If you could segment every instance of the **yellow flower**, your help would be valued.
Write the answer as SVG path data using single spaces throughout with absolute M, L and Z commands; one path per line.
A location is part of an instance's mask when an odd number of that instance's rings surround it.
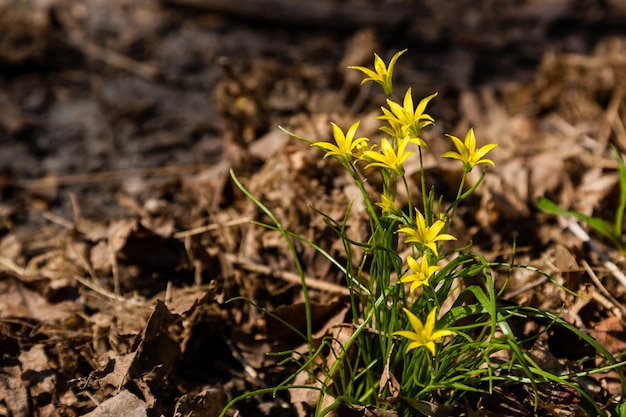
M 407 237 L 404 242 L 411 243 L 416 243 L 422 252 L 426 248 L 428 248 L 433 252 L 435 256 L 438 256 L 437 241 L 457 240 L 456 238 L 449 234 L 439 234 L 445 225 L 444 221 L 437 220 L 429 227 L 428 227 L 422 214 L 416 208 L 416 228 L 410 227 L 403 227 L 398 230 L 399 233 L 405 233 Z
M 395 335 L 399 335 L 413 341 L 407 345 L 405 352 L 406 353 L 413 349 L 423 346 L 429 350 L 433 356 L 435 353 L 435 343 L 439 342 L 441 338 L 455 334 L 455 332 L 448 330 L 440 330 L 434 331 L 436 310 L 434 309 L 429 313 L 425 325 L 413 314 L 408 309 L 404 308 L 403 309 L 408 318 L 413 329 L 413 331 L 399 331 L 392 333 Z
M 410 290 L 411 293 L 421 286 L 424 285 L 429 285 L 429 279 L 440 267 L 436 265 L 429 265 L 428 261 L 428 257 L 425 253 L 422 258 L 421 263 L 419 263 L 411 256 L 407 256 L 407 263 L 412 273 L 403 276 L 400 280 L 401 283 L 411 283 Z
M 381 144 L 381 153 L 371 150 L 365 151 L 361 158 L 366 161 L 370 161 L 366 166 L 366 168 L 377 166 L 384 168 L 388 168 L 395 172 L 398 176 L 402 176 L 404 174 L 403 163 L 409 156 L 414 154 L 414 152 L 406 152 L 406 147 L 409 142 L 408 136 L 407 138 L 398 140 L 397 152 L 393 147 L 389 141 L 385 138 L 382 139 Z
M 364 156 L 365 152 L 374 150 L 375 149 L 377 145 L 375 144 L 368 146 L 368 143 L 369 139 L 366 140 L 357 144 L 355 151 L 353 154 L 356 159 L 365 161 L 366 162 L 372 162 L 365 157 Z
M 484 163 L 495 166 L 494 162 L 489 159 L 483 158 L 488 152 L 497 146 L 497 144 L 487 144 L 476 150 L 476 140 L 473 128 L 470 128 L 463 143 L 459 138 L 451 135 L 446 135 L 453 140 L 458 152 L 450 151 L 444 153 L 442 157 L 457 159 L 463 162 L 463 168 L 465 172 L 470 172 L 476 165 Z
M 367 144 L 368 139 L 364 137 L 354 138 L 355 134 L 360 122 L 356 121 L 348 130 L 345 134 L 339 126 L 332 122 L 331 122 L 334 138 L 337 145 L 327 142 L 316 142 L 311 145 L 316 146 L 327 151 L 324 156 L 324 158 L 333 155 L 340 156 L 349 162 L 352 158 L 354 156 L 353 151 L 355 148 L 360 149 L 360 147 Z
M 411 140 L 419 146 L 426 147 L 426 143 L 420 137 L 422 128 L 434 123 L 434 119 L 429 115 L 424 113 L 426 107 L 430 100 L 437 96 L 437 92 L 421 100 L 415 109 L 412 97 L 411 88 L 409 88 L 404 96 L 403 105 L 387 99 L 387 103 L 390 108 L 381 107 L 383 115 L 376 118 L 380 120 L 386 120 L 390 126 L 384 126 L 379 129 L 393 137 L 402 137 L 409 136 Z
M 360 66 L 349 66 L 348 68 L 357 70 L 363 72 L 367 77 L 361 83 L 361 85 L 369 81 L 374 81 L 381 85 L 386 95 L 391 96 L 393 91 L 392 78 L 394 67 L 397 60 L 407 49 L 398 52 L 391 58 L 388 68 L 378 54 L 374 54 L 374 70 Z
M 439 220 L 445 223 L 447 221 L 447 217 L 445 213 L 441 213 L 441 212 L 436 215 L 437 220 Z
M 381 207 L 383 215 L 397 214 L 401 211 L 400 210 L 395 203 L 393 199 L 385 194 L 381 194 L 381 200 L 383 200 L 379 203 L 376 203 L 377 206 Z

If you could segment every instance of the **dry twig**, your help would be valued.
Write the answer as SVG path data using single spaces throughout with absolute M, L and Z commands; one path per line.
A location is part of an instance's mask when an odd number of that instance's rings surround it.
M 301 278 L 298 274 L 286 271 L 277 271 L 267 266 L 238 259 L 235 255 L 226 254 L 226 259 L 239 267 L 247 271 L 269 276 L 272 276 L 294 284 L 301 285 Z M 314 278 L 305 276 L 304 279 L 309 288 L 344 295 L 349 295 L 351 291 L 346 287 L 331 283 Z
M 563 225 L 586 244 L 599 256 L 603 264 L 622 285 L 626 287 L 626 276 L 610 259 L 591 239 L 589 235 L 573 220 L 565 220 L 559 217 L 559 222 Z

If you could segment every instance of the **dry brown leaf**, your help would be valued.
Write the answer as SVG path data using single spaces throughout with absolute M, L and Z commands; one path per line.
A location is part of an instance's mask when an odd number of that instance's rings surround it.
M 249 153 L 256 158 L 263 161 L 267 160 L 275 153 L 284 150 L 290 138 L 287 134 L 280 129 L 274 128 L 251 144 L 248 149 Z
M 141 225 L 145 228 L 151 231 L 155 234 L 165 239 L 170 238 L 173 234 L 175 230 L 175 219 L 169 215 L 165 214 L 162 214 L 157 216 L 143 217 L 141 220 Z
M 4 406 L 7 408 L 8 414 L 14 417 L 28 417 L 32 416 L 28 391 L 22 380 L 23 369 L 19 360 L 7 358 L 0 361 L 0 399 L 4 399 Z M 0 404 L 0 412 L 3 411 Z
M 223 389 L 219 388 L 207 388 L 194 396 L 184 395 L 178 398 L 173 415 L 177 417 L 194 417 L 217 416 L 222 410 L 224 406 L 225 394 Z
M 147 407 L 146 403 L 133 394 L 126 390 L 122 390 L 114 396 L 104 401 L 96 408 L 91 412 L 84 415 L 84 417 L 117 417 L 121 416 L 130 417 L 147 417 Z
M 592 332 L 593 337 L 613 355 L 618 356 L 623 355 L 626 351 L 626 322 L 620 317 L 610 317 L 598 323 L 594 328 Z
M 294 379 L 292 385 L 300 387 L 310 385 L 312 389 L 302 388 L 289 388 L 288 390 L 291 401 L 294 406 L 298 417 L 307 417 L 311 415 L 311 411 L 315 409 L 316 404 L 319 398 L 319 389 L 321 386 L 321 380 L 317 379 L 312 381 L 308 372 L 302 370 Z
M 207 304 L 213 302 L 217 291 L 216 284 L 213 280 L 209 285 L 200 287 L 180 288 L 175 288 L 171 293 L 169 298 L 166 302 L 167 307 L 171 313 L 186 316 L 191 315 L 196 308 L 201 304 Z
M 180 356 L 181 352 L 179 344 L 168 334 L 168 329 L 173 323 L 179 319 L 179 315 L 171 314 L 163 302 L 157 301 L 152 314 L 148 320 L 142 334 L 138 340 L 136 348 L 136 356 L 129 370 L 129 377 L 133 379 L 148 376 L 152 380 L 160 379 L 166 376 L 171 370 Z
M 112 251 L 117 254 L 126 244 L 129 236 L 138 229 L 138 222 L 134 219 L 124 219 L 122 220 L 117 220 L 111 223 L 108 228 L 107 234 L 109 245 Z
M 63 305 L 65 308 L 59 308 L 59 305 L 50 304 L 40 293 L 34 290 L 19 279 L 0 271 L 0 317 L 10 317 L 31 318 L 40 321 L 62 319 L 68 316 L 71 311 L 71 304 Z
M 102 240 L 92 247 L 90 253 L 90 261 L 95 273 L 102 274 L 110 274 L 112 269 L 112 253 L 109 245 L 107 241 Z
M 597 324 L 591 331 L 591 336 L 595 338 L 599 344 L 603 346 L 619 361 L 623 361 L 626 350 L 626 324 L 622 318 L 615 316 L 606 319 Z M 614 369 L 607 372 L 592 375 L 593 378 L 599 382 L 606 391 L 613 395 L 619 395 L 623 389 L 618 375 Z M 599 356 L 595 362 L 597 366 L 606 365 L 606 361 Z M 624 371 L 624 366 L 621 370 Z
M 22 251 L 22 245 L 18 237 L 15 233 L 10 233 L 0 239 L 0 257 L 12 261 L 14 264 L 17 260 Z M 1 261 L 0 263 L 0 269 L 7 268 Z
M 395 349 L 393 344 L 390 350 L 390 354 L 386 361 L 381 378 L 379 386 L 378 398 L 382 398 L 383 393 L 385 388 L 387 388 L 390 394 L 383 400 L 391 402 L 396 400 L 400 394 L 401 390 L 400 384 L 397 379 L 390 371 L 390 359 L 391 353 Z
M 29 392 L 30 397 L 34 399 L 33 403 L 37 410 L 37 415 L 42 416 L 58 416 L 55 404 L 52 403 L 52 399 L 57 397 L 57 385 L 58 381 L 55 372 L 50 368 L 49 359 L 43 344 L 36 344 L 26 351 L 23 350 L 19 358 L 23 366 L 22 379 L 28 382 Z
M 116 355 L 114 359 L 111 360 L 105 369 L 100 373 L 98 373 L 97 386 L 101 388 L 108 385 L 113 386 L 115 390 L 119 390 L 128 380 L 129 370 L 136 357 L 136 352 L 122 355 Z

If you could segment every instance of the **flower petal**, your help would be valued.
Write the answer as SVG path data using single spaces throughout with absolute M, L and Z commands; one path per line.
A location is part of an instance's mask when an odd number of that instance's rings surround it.
M 417 334 L 417 335 L 421 335 L 424 331 L 424 327 L 421 321 L 409 310 L 405 308 L 403 308 L 404 312 L 408 315 L 409 321 L 411 325 Z
M 435 93 L 421 100 L 414 112 L 415 117 L 419 117 L 417 116 L 420 115 L 426 116 L 432 121 L 433 121 L 431 116 L 427 115 L 423 115 L 423 113 L 426 107 L 429 102 L 430 101 L 438 95 L 438 93 Z
M 410 331 L 397 331 L 392 334 L 404 337 L 410 340 L 414 340 L 415 341 L 419 340 L 419 339 L 418 335 L 414 332 Z

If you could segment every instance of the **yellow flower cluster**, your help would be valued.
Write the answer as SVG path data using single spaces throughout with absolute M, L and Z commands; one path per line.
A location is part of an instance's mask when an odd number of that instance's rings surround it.
M 398 59 L 407 49 L 395 53 L 388 65 L 375 53 L 374 69 L 358 66 L 348 67 L 363 72 L 366 76 L 361 84 L 371 81 L 380 84 L 388 98 L 386 101 L 387 107 L 381 107 L 382 115 L 376 118 L 387 123 L 379 129 L 389 137 L 381 138 L 379 148 L 375 145 L 370 145 L 370 138 L 356 136 L 360 121 L 356 121 L 344 132 L 336 123 L 331 123 L 334 142 L 315 142 L 311 144 L 325 151 L 324 158 L 334 156 L 346 166 L 350 166 L 360 161 L 365 164 L 365 169 L 376 168 L 385 171 L 389 178 L 403 177 L 405 171 L 403 166 L 407 159 L 416 153 L 408 148 L 410 144 L 416 145 L 421 157 L 421 149 L 428 149 L 427 143 L 421 136 L 422 129 L 434 123 L 434 119 L 426 112 L 426 107 L 437 94 L 433 94 L 423 99 L 415 107 L 411 87 L 407 90 L 401 103 L 392 99 L 393 88 L 392 79 L 394 67 Z M 405 216 L 395 203 L 393 196 L 383 193 L 381 202 L 377 204 L 382 210 L 383 216 L 394 216 L 405 219 L 397 231 L 406 235 L 405 242 L 412 245 L 421 255 L 420 261 L 409 255 L 406 260 L 408 267 L 407 273 L 400 278 L 399 283 L 410 283 L 410 294 L 422 286 L 428 286 L 430 278 L 441 268 L 435 264 L 439 257 L 438 242 L 456 240 L 454 236 L 444 233 L 447 218 L 426 219 L 422 213 L 416 209 L 415 219 Z M 446 330 L 435 331 L 435 309 L 430 312 L 424 325 L 411 311 L 404 309 L 414 331 L 402 331 L 394 333 L 411 340 L 407 347 L 407 351 L 422 346 L 435 355 L 435 342 L 453 332 Z M 463 163 L 463 170 L 466 175 L 478 164 L 495 164 L 484 156 L 497 145 L 489 144 L 477 149 L 474 132 L 471 128 L 463 141 L 453 135 L 446 135 L 451 139 L 457 150 L 445 152 L 442 157 L 456 159 Z

